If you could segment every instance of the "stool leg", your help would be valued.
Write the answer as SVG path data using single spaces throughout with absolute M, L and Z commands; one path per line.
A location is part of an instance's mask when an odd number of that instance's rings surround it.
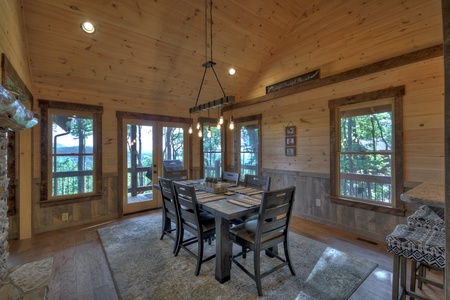
M 402 256 L 400 258 L 400 284 L 401 292 L 400 299 L 405 300 L 406 298 L 406 258 Z
M 418 266 L 420 269 L 420 264 L 413 260 L 411 260 L 411 264 L 410 281 L 410 291 L 415 292 L 416 282 L 417 270 Z M 420 281 L 419 279 L 419 283 L 420 285 Z
M 393 273 L 392 292 L 392 300 L 398 300 L 399 288 L 399 276 L 400 260 L 400 256 L 394 254 L 393 257 Z
M 418 287 L 421 291 L 422 289 L 422 287 L 423 283 L 422 278 L 425 278 L 426 276 L 426 267 L 422 264 L 420 264 L 419 269 L 419 276 Z

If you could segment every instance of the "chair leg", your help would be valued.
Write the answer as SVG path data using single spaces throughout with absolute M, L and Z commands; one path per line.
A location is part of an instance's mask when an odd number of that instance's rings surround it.
M 290 257 L 289 246 L 286 238 L 285 241 L 283 243 L 284 247 L 285 257 L 292 275 L 295 276 L 296 276 L 295 270 L 294 269 L 292 265 L 292 263 Z
M 198 237 L 198 247 L 197 262 L 195 274 L 195 276 L 198 276 L 200 272 L 201 264 L 202 264 L 203 256 L 204 240 L 200 237 Z
M 255 249 L 254 254 L 254 273 L 256 285 L 257 287 L 258 294 L 261 298 L 263 296 L 261 282 L 260 263 L 260 251 L 259 251 Z
M 167 219 L 165 214 L 163 211 L 162 222 L 162 233 L 160 239 L 161 240 L 162 240 L 165 234 L 166 225 Z
M 243 253 L 242 258 L 245 259 L 246 258 L 246 254 L 245 250 L 246 252 L 246 247 L 242 246 L 242 251 Z
M 179 231 L 180 233 L 179 227 L 180 226 L 176 225 L 175 236 L 175 244 L 173 249 L 173 253 L 175 254 L 177 250 L 179 241 L 180 237 L 179 239 Z
M 174 254 L 176 257 L 179 253 L 181 246 L 181 245 L 183 241 L 184 233 L 184 229 L 182 228 L 180 228 L 177 241 L 176 244 L 176 249 Z

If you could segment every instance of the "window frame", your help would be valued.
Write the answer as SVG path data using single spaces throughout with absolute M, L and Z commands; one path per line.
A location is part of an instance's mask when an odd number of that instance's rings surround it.
M 101 130 L 102 122 L 103 107 L 101 106 L 43 100 L 38 100 L 41 111 L 41 125 L 40 129 L 41 145 L 41 173 L 40 196 L 41 207 L 102 199 L 102 128 Z M 52 173 L 51 169 L 52 145 L 52 114 L 57 113 L 75 114 L 73 113 L 78 112 L 92 114 L 94 125 L 93 143 L 94 169 L 94 173 L 93 192 L 82 194 L 76 194 L 56 197 L 51 195 L 52 188 Z
M 404 203 L 400 200 L 400 196 L 403 191 L 403 144 L 402 140 L 403 134 L 403 97 L 405 90 L 405 86 L 399 86 L 336 99 L 329 100 L 330 118 L 330 199 L 332 203 L 365 209 L 394 215 L 403 216 L 406 211 Z M 338 146 L 341 127 L 338 127 L 340 118 L 339 112 L 341 107 L 362 103 L 377 103 L 379 100 L 393 98 L 393 109 L 392 113 L 393 123 L 393 141 L 392 150 L 393 154 L 392 179 L 393 192 L 391 204 L 376 203 L 356 200 L 357 199 L 343 197 L 338 195 L 339 187 L 339 145 Z

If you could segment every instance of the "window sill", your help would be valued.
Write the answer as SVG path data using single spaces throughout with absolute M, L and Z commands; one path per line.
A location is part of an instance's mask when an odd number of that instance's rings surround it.
M 70 198 L 60 199 L 54 200 L 56 199 L 48 200 L 44 200 L 40 201 L 40 207 L 48 207 L 60 205 L 77 203 L 90 201 L 97 200 L 101 200 L 102 198 L 102 194 L 92 194 L 94 195 L 75 197 L 77 198 Z
M 405 215 L 406 210 L 402 207 L 400 208 L 377 204 L 368 203 L 360 201 L 352 200 L 344 198 L 340 198 L 331 196 L 330 199 L 331 199 L 331 203 L 364 209 L 378 212 L 388 214 L 404 217 Z

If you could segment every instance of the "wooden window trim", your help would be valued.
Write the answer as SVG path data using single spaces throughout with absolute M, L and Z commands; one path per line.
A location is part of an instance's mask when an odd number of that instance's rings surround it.
M 43 100 L 39 100 L 39 105 L 41 112 L 41 125 L 40 129 L 41 145 L 41 173 L 40 196 L 40 201 L 41 207 L 46 207 L 65 204 L 96 200 L 102 199 L 102 129 L 101 131 L 102 121 L 103 107 L 101 106 Z M 95 167 L 95 180 L 94 184 L 95 188 L 94 192 L 86 195 L 71 195 L 61 199 L 50 199 L 48 188 L 48 173 L 49 171 L 46 166 L 48 166 L 48 159 L 49 141 L 51 144 L 51 139 L 49 140 L 49 112 L 52 108 L 69 112 L 72 111 L 77 111 L 88 112 L 93 114 L 95 133 L 94 143 Z
M 402 141 L 403 133 L 403 96 L 405 93 L 405 86 L 397 86 L 371 92 L 335 99 L 329 100 L 330 118 L 330 199 L 332 203 L 365 209 L 393 215 L 404 216 L 406 211 L 404 203 L 400 199 L 400 194 L 403 193 L 403 145 Z M 338 107 L 359 103 L 374 101 L 384 98 L 394 98 L 394 135 L 395 141 L 394 148 L 395 170 L 394 176 L 395 192 L 392 206 L 388 205 L 368 203 L 347 198 L 337 196 L 337 178 L 335 175 L 337 172 L 337 141 Z

